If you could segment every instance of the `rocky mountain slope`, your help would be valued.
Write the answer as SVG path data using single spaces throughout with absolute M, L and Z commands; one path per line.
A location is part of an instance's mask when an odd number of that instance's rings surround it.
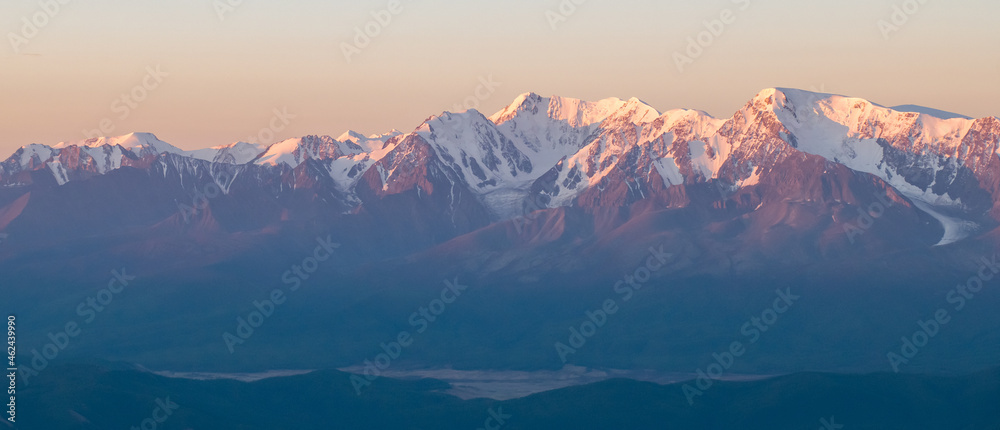
M 662 113 L 637 99 L 608 99 L 595 102 L 525 94 L 489 118 L 474 110 L 432 116 L 410 133 L 393 132 L 366 137 L 357 132 L 290 139 L 263 148 L 246 142 L 186 152 L 145 133 L 56 144 L 24 146 L 0 164 L 0 230 L 13 241 L 39 239 L 51 233 L 51 224 L 100 224 L 110 216 L 92 204 L 126 192 L 144 208 L 119 206 L 106 229 L 148 228 L 190 210 L 192 203 L 204 202 L 213 211 L 196 211 L 203 216 L 233 215 L 217 221 L 224 231 L 261 231 L 290 220 L 326 222 L 350 216 L 377 229 L 423 232 L 410 249 L 416 250 L 540 210 L 564 208 L 586 212 L 599 232 L 620 227 L 644 208 L 704 207 L 725 210 L 730 215 L 759 217 L 774 205 L 820 205 L 835 225 L 853 209 L 889 199 L 910 210 L 912 219 L 931 216 L 936 244 L 947 244 L 993 229 L 1000 214 L 995 202 L 1000 195 L 1000 118 L 975 119 L 892 110 L 862 99 L 788 89 L 764 89 L 727 120 L 692 110 L 673 110 Z M 101 233 L 66 230 L 62 238 Z M 409 221 L 397 220 L 399 211 L 414 213 Z M 206 190 L 214 196 L 200 199 Z

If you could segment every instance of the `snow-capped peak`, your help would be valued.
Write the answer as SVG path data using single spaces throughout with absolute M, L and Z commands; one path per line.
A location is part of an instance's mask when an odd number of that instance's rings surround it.
M 329 136 L 304 136 L 306 137 L 288 139 L 272 145 L 256 158 L 255 164 L 276 166 L 280 164 L 285 164 L 293 168 L 303 163 L 306 159 L 323 160 L 335 160 L 345 157 L 352 157 L 358 155 L 366 155 L 366 148 L 361 145 L 350 140 L 346 141 L 340 141 Z M 371 144 L 371 139 L 367 139 L 363 143 Z
M 819 133 L 826 137 L 840 136 L 836 139 L 875 139 L 893 136 L 906 139 L 908 144 L 919 153 L 928 150 L 941 154 L 953 154 L 975 121 L 971 119 L 949 115 L 936 116 L 929 112 L 909 112 L 899 111 L 859 98 L 786 89 L 776 89 L 773 97 L 775 112 L 781 122 L 798 138 Z
M 609 116 L 616 118 L 626 119 L 634 124 L 650 123 L 662 115 L 659 111 L 637 98 L 633 97 L 624 103 L 614 112 Z
M 961 168 L 975 168 L 965 161 L 996 158 L 997 139 L 991 130 L 983 130 L 984 123 L 946 112 L 923 109 L 891 109 L 864 99 L 786 89 L 773 89 L 771 94 L 766 90 L 754 100 L 763 109 L 768 99 L 776 117 L 791 135 L 786 138 L 800 151 L 821 156 L 856 171 L 868 173 L 881 178 L 923 210 L 934 216 L 940 208 L 960 208 L 964 203 L 953 194 L 945 192 L 958 180 L 957 171 Z M 969 235 L 967 229 L 945 224 L 946 235 L 941 244 Z M 906 159 L 891 154 L 908 153 Z
M 336 140 L 343 142 L 350 141 L 354 141 L 365 140 L 368 138 L 361 133 L 353 130 L 348 130 L 339 136 Z
M 303 150 L 301 147 L 302 142 L 302 138 L 294 138 L 275 143 L 268 147 L 266 151 L 255 160 L 255 164 L 276 166 L 283 163 L 291 167 L 296 167 L 304 160 L 315 155 L 307 149 Z
M 138 156 L 167 153 L 181 154 L 185 152 L 174 146 L 159 139 L 153 133 L 142 133 L 136 132 L 125 135 L 116 137 L 101 137 L 84 140 L 64 142 L 57 143 L 53 148 L 57 149 L 61 149 L 73 146 L 92 148 L 96 148 L 104 146 L 120 146 L 134 153 Z
M 589 102 L 578 99 L 554 96 L 550 97 L 542 97 L 534 93 L 526 93 L 517 97 L 512 104 L 488 118 L 496 124 L 500 125 L 518 116 L 536 116 L 543 115 L 550 119 L 561 121 L 572 127 L 586 127 L 600 122 L 623 107 L 627 103 L 618 98 L 609 98 L 594 102 Z
M 377 134 L 373 134 L 367 137 L 370 139 L 374 139 L 387 140 L 393 137 L 403 134 L 403 133 L 396 129 L 392 129 L 385 133 Z
M 395 129 L 385 133 L 377 133 L 366 136 L 359 132 L 350 129 L 335 140 L 345 143 L 352 143 L 362 148 L 364 152 L 373 153 L 380 153 L 384 148 L 386 143 L 391 139 L 404 134 Z
M 185 155 L 193 158 L 217 163 L 236 164 L 245 164 L 253 160 L 264 150 L 264 146 L 258 143 L 251 143 L 239 141 L 231 144 L 218 146 L 200 150 L 186 151 Z

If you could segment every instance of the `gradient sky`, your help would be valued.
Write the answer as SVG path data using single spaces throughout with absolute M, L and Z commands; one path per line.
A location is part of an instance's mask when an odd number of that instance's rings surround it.
M 994 0 L 928 0 L 886 41 L 876 23 L 888 19 L 902 0 L 793 1 L 789 0 L 629 1 L 587 0 L 553 30 L 545 15 L 571 0 L 520 0 L 486 1 L 402 0 L 402 11 L 348 63 L 340 46 L 373 19 L 371 12 L 387 8 L 388 0 L 246 0 L 220 18 L 211 0 L 70 0 L 15 54 L 9 34 L 22 35 L 23 20 L 42 10 L 37 0 L 4 0 L 0 5 L 0 29 L 6 42 L 0 49 L 0 160 L 24 144 L 80 140 L 85 129 L 96 129 L 105 117 L 115 127 L 110 136 L 144 130 L 187 150 L 251 139 L 270 125 L 276 107 L 296 116 L 273 139 L 313 134 L 339 135 L 349 128 L 369 135 L 394 128 L 409 132 L 429 116 L 448 110 L 474 94 L 481 77 L 501 83 L 480 102 L 480 111 L 490 115 L 524 92 L 589 99 L 638 97 L 662 111 L 680 107 L 701 109 L 719 117 L 728 117 L 762 88 L 779 86 L 811 89 L 862 97 L 884 105 L 918 104 L 978 117 L 1000 114 L 1000 58 L 999 3 Z M 727 8 L 737 17 L 681 74 L 672 57 Z M 147 67 L 159 65 L 169 75 L 122 119 L 121 105 L 113 112 L 112 102 L 142 83 Z

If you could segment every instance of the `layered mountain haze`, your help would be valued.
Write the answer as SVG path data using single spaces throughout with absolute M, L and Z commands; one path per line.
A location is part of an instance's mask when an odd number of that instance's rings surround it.
M 0 165 L 0 267 L 12 282 L 37 283 L 37 273 L 54 264 L 64 268 L 38 287 L 20 290 L 12 302 L 39 312 L 23 318 L 44 337 L 45 324 L 72 314 L 74 302 L 50 303 L 50 297 L 84 298 L 110 269 L 124 266 L 141 275 L 155 294 L 129 308 L 131 332 L 112 338 L 96 334 L 76 352 L 178 370 L 251 370 L 355 365 L 367 357 L 378 340 L 399 331 L 410 311 L 440 288 L 440 280 L 458 277 L 482 289 L 453 310 L 472 323 L 444 320 L 405 360 L 415 367 L 555 368 L 565 365 L 550 348 L 585 312 L 619 293 L 616 282 L 651 255 L 669 256 L 669 263 L 652 273 L 644 299 L 571 361 L 581 366 L 688 371 L 700 365 L 706 352 L 728 343 L 759 300 L 770 302 L 775 286 L 808 286 L 813 294 L 800 305 L 799 327 L 820 327 L 808 333 L 784 332 L 741 370 L 746 373 L 806 370 L 886 370 L 885 353 L 920 315 L 941 305 L 943 293 L 912 294 L 912 289 L 948 288 L 1000 244 L 1000 118 L 971 119 L 919 107 L 887 108 L 863 99 L 789 89 L 766 89 L 727 119 L 687 109 L 661 112 L 638 99 L 587 101 L 528 93 L 489 117 L 475 110 L 431 116 L 412 131 L 294 138 L 264 146 L 241 142 L 187 152 L 145 133 L 56 144 L 23 146 Z M 307 281 L 312 285 L 280 315 L 244 348 L 256 354 L 231 355 L 219 338 L 252 301 L 283 282 L 282 274 L 315 247 L 316 237 L 340 243 L 337 255 Z M 914 368 L 976 370 L 996 364 L 1000 319 L 982 316 L 974 333 L 950 338 L 954 344 L 974 340 L 973 348 L 922 352 Z M 142 338 L 169 323 L 191 328 L 185 338 L 151 345 Z M 862 332 L 841 329 L 845 312 Z M 164 359 L 157 352 L 165 347 L 177 353 Z M 130 346 L 103 352 L 118 341 Z

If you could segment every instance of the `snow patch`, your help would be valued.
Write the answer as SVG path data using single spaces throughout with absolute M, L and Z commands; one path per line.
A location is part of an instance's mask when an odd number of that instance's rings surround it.
M 684 178 L 679 169 L 674 158 L 666 157 L 668 158 L 662 158 L 654 161 L 654 166 L 663 179 L 665 186 L 669 187 L 675 185 L 680 185 L 684 183 Z
M 932 205 L 918 199 L 911 199 L 916 207 L 935 218 L 944 227 L 944 232 L 941 239 L 935 246 L 941 246 L 950 244 L 974 235 L 980 230 L 980 226 L 973 222 L 949 216 L 935 209 Z

